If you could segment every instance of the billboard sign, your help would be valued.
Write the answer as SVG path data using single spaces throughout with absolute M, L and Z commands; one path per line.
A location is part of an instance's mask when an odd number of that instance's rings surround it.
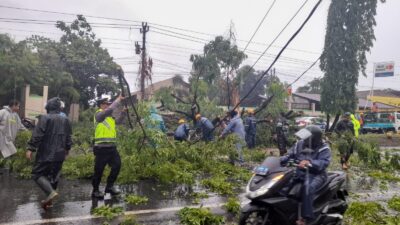
M 382 63 L 377 63 L 375 64 L 374 75 L 376 77 L 393 77 L 394 75 L 394 62 L 380 62 Z

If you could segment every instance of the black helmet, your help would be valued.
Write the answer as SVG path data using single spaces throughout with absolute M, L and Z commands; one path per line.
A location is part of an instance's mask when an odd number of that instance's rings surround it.
M 323 133 L 320 127 L 314 125 L 310 125 L 305 128 L 301 129 L 300 131 L 296 133 L 296 137 L 297 136 L 304 141 L 304 147 L 307 148 L 311 148 L 315 150 L 317 148 L 322 145 L 323 141 L 322 142 L 322 137 Z
M 306 129 L 311 132 L 312 135 L 309 140 L 305 140 L 305 145 L 314 149 L 322 145 L 322 137 L 323 133 L 320 127 L 313 125 L 309 125 L 311 126 L 307 126 Z
M 56 97 L 49 99 L 48 101 L 45 107 L 45 108 L 47 112 L 47 113 L 55 111 L 55 112 L 59 112 L 61 109 L 61 102 L 60 98 Z

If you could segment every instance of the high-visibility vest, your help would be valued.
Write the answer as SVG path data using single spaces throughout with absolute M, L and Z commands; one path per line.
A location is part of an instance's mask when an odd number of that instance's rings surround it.
M 104 143 L 115 143 L 116 141 L 116 124 L 114 119 L 110 116 L 106 117 L 104 121 L 100 123 L 97 122 L 95 117 L 94 115 L 94 122 L 96 127 L 95 130 L 95 138 L 94 140 L 95 144 Z M 95 115 L 99 112 L 103 111 L 104 110 L 100 109 L 96 111 Z

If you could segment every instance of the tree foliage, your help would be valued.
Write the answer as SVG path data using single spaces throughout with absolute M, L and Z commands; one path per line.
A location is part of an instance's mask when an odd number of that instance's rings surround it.
M 305 85 L 298 88 L 297 88 L 296 92 L 301 93 L 319 94 L 321 94 L 321 79 L 319 78 L 314 78 L 313 80 L 309 82 Z
M 360 71 L 365 76 L 366 65 L 367 63 L 366 54 L 371 48 L 375 39 L 374 31 L 376 10 L 378 0 L 372 0 L 368 1 L 362 0 L 344 0 L 342 1 L 332 1 L 328 13 L 327 29 L 325 39 L 325 45 L 321 60 L 320 68 L 325 74 L 321 83 L 321 106 L 323 111 L 333 114 L 340 114 L 346 111 L 354 111 L 357 105 L 356 90 L 355 86 L 357 85 Z
M 240 97 L 242 98 L 248 93 L 252 90 L 253 87 L 256 82 L 260 77 L 263 73 L 256 71 L 253 69 L 250 70 L 251 67 L 249 65 L 245 65 L 240 68 L 237 72 L 237 74 L 236 79 L 239 84 L 240 89 Z M 266 92 L 267 77 L 265 77 L 255 88 L 250 94 L 241 104 L 241 106 L 248 107 L 254 107 L 260 105 L 263 99 L 259 95 L 264 96 Z
M 59 44 L 58 53 L 68 72 L 71 73 L 74 78 L 74 87 L 80 92 L 80 103 L 85 106 L 88 106 L 89 99 L 90 100 L 107 93 L 115 94 L 117 87 L 116 89 L 115 81 L 111 78 L 116 78 L 118 66 L 113 60 L 106 49 L 100 47 L 101 45 L 101 40 L 97 39 L 85 17 L 79 14 L 78 17 L 72 24 L 68 25 L 64 22 L 58 21 L 56 26 L 65 33 L 61 38 Z
M 220 103 L 227 103 L 228 87 L 233 90 L 239 86 L 239 83 L 235 80 L 237 76 L 232 72 L 237 70 L 241 64 L 247 57 L 244 52 L 240 51 L 236 45 L 232 45 L 230 41 L 218 35 L 216 38 L 204 46 L 204 54 L 195 54 L 191 55 L 190 60 L 192 62 L 193 78 L 195 78 L 190 80 L 195 82 L 197 75 L 209 85 L 210 85 L 208 95 L 210 99 L 217 98 Z M 228 83 L 226 80 L 226 75 L 229 74 Z
M 65 33 L 59 41 L 35 35 L 27 39 L 17 43 L 6 34 L 0 34 L 0 78 L 3 82 L 0 85 L 1 104 L 5 104 L 10 98 L 21 98 L 20 94 L 23 87 L 27 85 L 31 85 L 31 91 L 35 94 L 41 94 L 42 86 L 49 85 L 49 97 L 58 96 L 68 103 L 66 104 L 79 102 L 87 108 L 89 101 L 103 94 L 116 94 L 118 87 L 116 81 L 116 73 L 118 66 L 113 60 L 106 49 L 101 47 L 101 40 L 97 39 L 85 17 L 78 15 L 77 19 L 69 25 L 61 21 L 57 22 L 56 26 Z

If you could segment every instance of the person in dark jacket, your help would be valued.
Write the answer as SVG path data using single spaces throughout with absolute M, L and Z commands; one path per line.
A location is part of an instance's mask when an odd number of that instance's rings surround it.
M 247 145 L 248 148 L 251 149 L 255 148 L 256 142 L 256 125 L 257 121 L 254 115 L 254 109 L 248 109 L 247 111 L 248 115 L 245 120 L 245 130 L 246 134 L 245 138 Z
M 70 121 L 64 116 L 60 115 L 61 103 L 60 98 L 51 98 L 46 105 L 47 115 L 41 115 L 30 140 L 27 147 L 26 156 L 29 160 L 32 160 L 32 152 L 36 152 L 35 162 L 32 171 L 32 178 L 37 184 L 46 194 L 47 198 L 41 202 L 44 209 L 46 209 L 52 204 L 52 200 L 58 196 L 57 188 L 62 165 L 72 146 L 72 138 L 71 140 L 72 131 Z
M 335 128 L 335 132 L 342 138 L 346 139 L 347 143 L 348 143 L 347 147 L 343 145 L 342 149 L 339 149 L 339 150 L 341 154 L 341 164 L 343 169 L 346 170 L 349 168 L 349 159 L 353 152 L 354 143 L 353 138 L 355 135 L 355 131 L 353 122 L 351 120 L 351 113 L 347 112 L 342 116 L 342 119 L 340 120 Z
M 195 118 L 197 127 L 201 127 L 200 128 L 202 132 L 202 140 L 205 141 L 213 141 L 214 139 L 214 126 L 211 121 L 207 118 L 206 117 L 202 117 L 201 114 L 196 114 Z
M 289 150 L 289 154 L 281 157 L 281 164 L 286 165 L 290 160 L 299 161 L 295 176 L 290 185 L 292 188 L 295 183 L 303 183 L 302 189 L 301 216 L 302 218 L 297 221 L 297 225 L 304 225 L 308 222 L 313 220 L 315 217 L 313 210 L 313 202 L 316 192 L 320 186 L 324 184 L 327 179 L 327 174 L 326 170 L 330 163 L 331 159 L 331 151 L 329 145 L 322 140 L 322 130 L 317 126 L 309 126 L 296 133 L 296 135 L 300 140 Z M 309 170 L 309 176 L 306 176 L 306 170 Z
M 276 135 L 276 139 L 280 155 L 281 156 L 285 155 L 287 151 L 287 147 L 289 143 L 288 138 L 288 126 L 287 121 L 285 118 L 281 117 L 282 118 L 279 118 L 276 124 L 276 129 L 275 127 Z
M 174 139 L 178 141 L 186 141 L 188 139 L 189 133 L 189 126 L 184 119 L 181 119 L 178 121 L 179 125 L 175 131 L 174 134 Z

